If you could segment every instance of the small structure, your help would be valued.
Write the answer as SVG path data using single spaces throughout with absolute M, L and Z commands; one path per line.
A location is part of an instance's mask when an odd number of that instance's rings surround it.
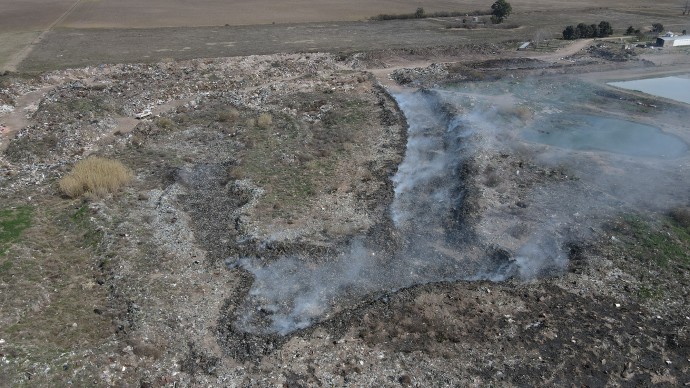
M 518 46 L 518 51 L 521 51 L 526 49 L 530 46 L 531 42 L 527 41 L 529 42 L 525 42 L 521 43 L 519 47 Z
M 135 115 L 135 118 L 140 120 L 148 117 L 152 115 L 152 111 L 150 109 L 146 109 L 141 112 Z
M 659 47 L 669 47 L 686 46 L 690 46 L 690 35 L 676 35 L 671 32 L 667 32 L 664 36 L 657 38 L 656 45 Z

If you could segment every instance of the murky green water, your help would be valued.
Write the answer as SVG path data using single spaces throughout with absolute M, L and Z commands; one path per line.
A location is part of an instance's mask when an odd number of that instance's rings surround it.
M 601 151 L 634 156 L 665 158 L 676 158 L 686 153 L 689 146 L 678 137 L 665 133 L 658 128 L 634 122 L 611 118 L 588 115 L 566 114 L 552 115 L 543 120 L 538 121 L 524 132 L 523 137 L 530 141 L 574 150 L 593 151 Z

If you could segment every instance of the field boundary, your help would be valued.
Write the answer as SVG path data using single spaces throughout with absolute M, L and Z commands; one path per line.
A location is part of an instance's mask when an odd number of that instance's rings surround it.
M 16 71 L 20 63 L 30 54 L 33 49 L 44 37 L 47 33 L 51 31 L 64 20 L 78 7 L 82 0 L 76 0 L 74 4 L 69 9 L 63 13 L 53 22 L 21 50 L 12 56 L 10 60 L 3 66 L 6 68 L 0 70 Z

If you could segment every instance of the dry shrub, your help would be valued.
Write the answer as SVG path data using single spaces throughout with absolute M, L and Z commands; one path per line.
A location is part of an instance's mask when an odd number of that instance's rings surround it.
M 525 122 L 531 119 L 533 115 L 532 111 L 526 106 L 519 105 L 517 106 L 509 106 L 501 107 L 498 109 L 498 113 L 503 116 L 507 118 L 513 117 Z
M 175 124 L 170 118 L 164 117 L 160 117 L 155 120 L 156 125 L 160 128 L 166 130 L 170 130 L 174 128 Z
M 264 113 L 260 114 L 257 120 L 257 125 L 261 128 L 265 129 L 272 125 L 272 118 L 271 114 L 267 113 Z
M 218 115 L 217 121 L 222 122 L 233 122 L 237 120 L 240 116 L 240 112 L 236 109 L 234 108 L 230 108 L 230 109 L 220 112 Z
M 515 116 L 524 122 L 529 120 L 531 119 L 533 114 L 531 110 L 528 107 L 524 106 L 519 106 L 515 107 L 514 112 Z
M 499 175 L 495 172 L 489 172 L 485 178 L 485 185 L 488 187 L 494 188 L 496 187 L 501 183 L 501 179 Z
M 125 166 L 120 161 L 99 157 L 90 157 L 78 162 L 69 174 L 62 178 L 59 182 L 59 187 L 62 192 L 68 196 L 74 198 L 78 197 L 84 194 L 99 196 L 116 191 L 131 180 L 133 176 L 132 171 Z
M 671 218 L 672 218 L 681 226 L 690 229 L 690 207 L 678 207 L 671 209 L 670 214 Z

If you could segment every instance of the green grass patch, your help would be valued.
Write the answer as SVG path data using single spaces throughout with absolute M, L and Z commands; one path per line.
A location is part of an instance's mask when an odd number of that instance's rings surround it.
M 82 247 L 87 248 L 97 248 L 103 237 L 103 232 L 92 227 L 89 217 L 90 212 L 87 204 L 82 204 L 74 213 L 69 216 L 71 220 L 79 229 L 83 231 L 83 243 Z
M 6 272 L 7 272 L 12 268 L 13 264 L 10 260 L 5 260 L 0 266 L 0 275 L 1 275 Z
M 278 126 L 279 135 L 256 127 L 249 129 L 253 145 L 245 157 L 242 172 L 244 176 L 252 179 L 267 191 L 263 200 L 269 207 L 276 205 L 284 206 L 299 205 L 306 199 L 314 195 L 315 191 L 312 179 L 312 170 L 293 161 L 289 161 L 290 156 L 285 154 L 301 148 L 300 142 L 302 141 L 298 124 L 293 122 L 280 120 Z
M 14 209 L 0 210 L 0 257 L 5 255 L 9 246 L 18 240 L 24 230 L 30 227 L 32 222 L 33 208 L 29 206 L 24 206 Z M 2 268 L 4 269 L 7 264 L 3 263 Z
M 45 202 L 40 205 L 0 211 L 0 221 L 4 238 L 11 235 L 14 240 L 21 239 L 21 243 L 26 249 L 13 251 L 7 258 L 0 258 L 0 279 L 4 286 L 0 314 L 8 318 L 7 324 L 0 328 L 0 337 L 7 341 L 6 354 L 13 363 L 11 372 L 5 375 L 10 381 L 21 382 L 25 371 L 35 373 L 33 365 L 37 363 L 61 367 L 68 361 L 63 361 L 65 354 L 83 349 L 93 349 L 103 343 L 111 333 L 111 327 L 108 319 L 95 313 L 93 309 L 106 307 L 108 289 L 94 282 L 93 249 L 79 246 L 84 233 L 93 228 L 90 224 L 90 209 L 86 206 L 77 207 L 64 201 L 53 198 L 51 202 Z M 68 379 L 73 381 L 74 375 L 70 374 L 49 374 L 55 376 L 65 377 L 65 381 L 54 383 L 37 383 L 39 376 L 32 376 L 30 386 L 64 386 Z
M 660 289 L 656 287 L 650 286 L 643 286 L 638 289 L 638 297 L 642 299 L 661 299 L 664 295 L 663 291 Z
M 659 226 L 653 225 L 636 216 L 629 215 L 624 217 L 625 229 L 633 239 L 632 244 L 633 255 L 641 259 L 651 260 L 661 267 L 667 267 L 672 263 L 683 265 L 690 265 L 690 234 L 687 229 L 681 226 L 676 222 L 670 219 L 664 219 Z

